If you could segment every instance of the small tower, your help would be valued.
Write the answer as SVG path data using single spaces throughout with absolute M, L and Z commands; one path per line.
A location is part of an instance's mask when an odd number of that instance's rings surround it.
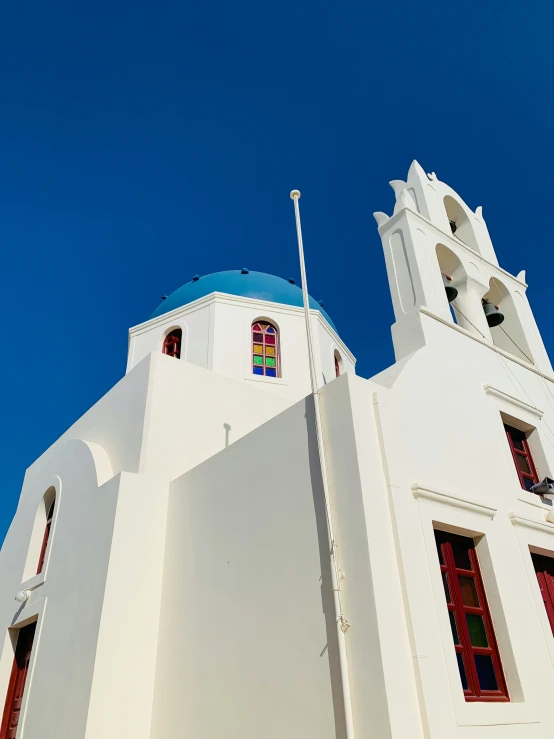
M 551 372 L 551 366 L 526 296 L 525 271 L 515 277 L 500 267 L 480 206 L 474 212 L 451 187 L 440 181 L 434 173 L 426 174 L 415 159 L 409 169 L 407 181 L 395 180 L 390 182 L 397 198 L 392 217 L 380 212 L 374 213 L 382 241 L 396 321 L 392 328 L 393 341 L 397 360 L 401 359 L 427 343 L 421 320 L 421 314 L 431 315 L 448 326 L 457 326 L 475 337 L 546 372 Z M 483 301 L 490 301 L 505 318 L 503 324 L 490 328 L 484 310 Z M 444 285 L 455 288 L 458 296 L 449 304 Z

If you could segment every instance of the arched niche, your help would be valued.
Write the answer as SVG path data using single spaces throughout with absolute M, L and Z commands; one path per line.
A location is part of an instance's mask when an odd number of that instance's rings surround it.
M 455 223 L 456 229 L 454 235 L 476 252 L 480 254 L 480 251 L 475 233 L 465 208 L 461 204 L 461 203 L 449 195 L 444 197 L 444 205 L 449 221 Z
M 490 281 L 490 288 L 484 297 L 496 306 L 504 316 L 504 321 L 499 325 L 490 329 L 495 346 L 525 361 L 534 363 L 521 321 L 513 298 L 505 284 L 494 276 Z

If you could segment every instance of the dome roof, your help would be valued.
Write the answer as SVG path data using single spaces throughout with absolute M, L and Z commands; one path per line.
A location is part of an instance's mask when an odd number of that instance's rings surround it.
M 152 314 L 151 318 L 157 317 L 215 292 L 268 301 L 298 307 L 303 307 L 303 300 L 301 288 L 287 280 L 269 274 L 252 271 L 230 270 L 196 277 L 173 292 L 162 302 Z M 334 330 L 337 330 L 331 319 L 318 303 L 310 296 L 310 308 L 320 311 L 323 316 Z

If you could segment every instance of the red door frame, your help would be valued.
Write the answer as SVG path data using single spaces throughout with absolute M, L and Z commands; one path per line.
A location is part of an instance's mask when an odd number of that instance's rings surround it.
M 36 627 L 36 621 L 19 629 L 13 665 L 7 692 L 2 722 L 0 730 L 0 739 L 15 739 L 17 732 L 30 660 Z

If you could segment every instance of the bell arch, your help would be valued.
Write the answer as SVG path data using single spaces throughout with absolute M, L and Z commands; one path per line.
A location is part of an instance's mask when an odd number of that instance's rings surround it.
M 527 362 L 534 363 L 521 320 L 513 297 L 505 284 L 496 277 L 491 277 L 489 291 L 485 294 L 484 299 L 490 301 L 505 318 L 499 325 L 490 327 L 493 343 L 499 348 Z
M 480 251 L 474 230 L 465 208 L 461 203 L 450 195 L 446 195 L 443 200 L 444 205 L 449 222 L 453 234 L 473 250 L 480 255 Z

